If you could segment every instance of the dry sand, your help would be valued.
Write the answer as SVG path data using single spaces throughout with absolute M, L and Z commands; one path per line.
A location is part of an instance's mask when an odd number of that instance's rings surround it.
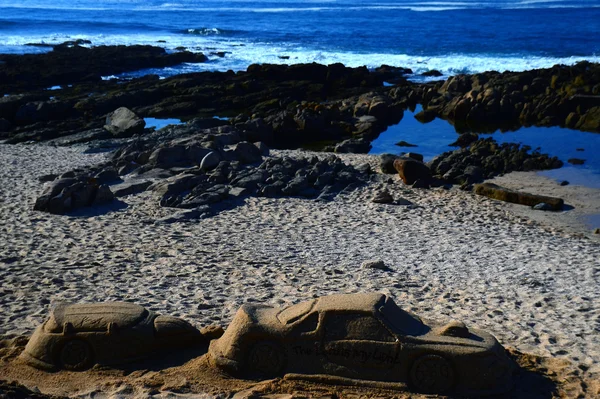
M 105 155 L 86 155 L 76 148 L 0 145 L 0 335 L 28 335 L 45 317 L 51 304 L 61 301 L 83 302 L 117 300 L 133 301 L 164 314 L 181 316 L 199 327 L 214 324 L 227 325 L 237 308 L 245 302 L 262 302 L 273 305 L 286 305 L 329 293 L 379 291 L 393 295 L 399 305 L 429 319 L 456 319 L 491 332 L 505 345 L 535 356 L 551 357 L 562 365 L 568 364 L 588 382 L 600 375 L 600 247 L 597 237 L 587 235 L 572 220 L 578 208 L 578 195 L 584 195 L 585 213 L 598 212 L 600 193 L 573 186 L 562 188 L 553 181 L 530 174 L 504 176 L 499 183 L 516 188 L 521 184 L 532 192 L 569 195 L 566 202 L 577 208 L 562 215 L 534 214 L 526 208 L 494 201 L 457 190 L 414 190 L 402 185 L 397 177 L 378 176 L 378 181 L 327 204 L 301 199 L 249 198 L 244 205 L 197 222 L 156 225 L 154 219 L 174 213 L 171 209 L 161 208 L 148 192 L 125 198 L 128 208 L 95 216 L 65 217 L 32 211 L 33 203 L 41 191 L 37 177 L 101 161 Z M 384 186 L 397 198 L 406 198 L 416 206 L 377 205 L 369 201 L 375 191 Z M 391 269 L 387 271 L 359 268 L 363 260 L 382 259 Z M 377 158 L 364 155 L 342 155 L 345 162 L 377 164 Z M 573 395 L 600 396 L 600 388 L 588 383 L 586 392 L 580 383 Z M 20 373 L 3 366 L 7 377 L 20 379 Z M 62 382 L 54 393 L 71 393 Z M 42 376 L 21 378 L 40 382 Z

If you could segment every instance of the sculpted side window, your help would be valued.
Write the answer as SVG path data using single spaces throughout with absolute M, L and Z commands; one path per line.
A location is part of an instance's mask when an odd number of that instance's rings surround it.
M 395 342 L 396 339 L 378 320 L 371 316 L 362 314 L 331 314 L 327 316 L 325 323 L 325 341 L 346 340 L 362 340 L 386 342 Z
M 317 329 L 319 316 L 318 312 L 314 312 L 309 315 L 302 321 L 298 325 L 294 327 L 293 334 L 295 335 L 299 335 L 313 332 Z

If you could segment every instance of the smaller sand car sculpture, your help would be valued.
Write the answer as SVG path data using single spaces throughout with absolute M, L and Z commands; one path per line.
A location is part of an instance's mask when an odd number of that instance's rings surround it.
M 221 338 L 212 341 L 209 348 L 209 356 L 212 364 L 234 376 L 272 377 L 290 373 L 308 375 L 319 375 L 395 383 L 425 393 L 493 394 L 508 391 L 512 386 L 513 364 L 498 341 L 491 335 L 485 332 L 467 328 L 463 323 L 457 321 L 444 325 L 424 320 L 399 308 L 392 299 L 383 294 L 371 293 L 327 296 L 283 308 L 252 304 L 242 306 Z
M 48 370 L 61 369 L 77 371 L 84 370 L 95 364 L 106 365 L 116 365 L 143 359 L 155 351 L 179 347 L 199 341 L 202 337 L 197 329 L 185 321 L 175 317 L 159 315 L 136 304 L 120 302 L 109 302 L 90 304 L 62 304 L 53 309 L 49 318 L 34 332 L 21 356 L 29 364 L 35 367 Z

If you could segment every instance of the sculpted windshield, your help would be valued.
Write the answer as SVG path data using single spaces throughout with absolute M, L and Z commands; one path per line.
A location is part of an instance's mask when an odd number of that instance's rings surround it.
M 390 327 L 396 332 L 405 335 L 419 335 L 423 333 L 426 327 L 418 317 L 401 309 L 394 303 L 392 299 L 387 298 L 385 304 L 379 308 L 380 314 Z

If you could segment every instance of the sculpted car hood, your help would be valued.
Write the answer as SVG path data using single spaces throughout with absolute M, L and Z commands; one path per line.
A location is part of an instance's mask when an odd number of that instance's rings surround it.
M 250 329 L 263 331 L 270 334 L 278 334 L 283 333 L 285 329 L 283 324 L 278 320 L 277 315 L 281 309 L 262 305 L 245 305 L 241 308 L 247 315 L 249 320 L 249 324 L 248 326 Z
M 89 331 L 106 329 L 110 322 L 115 324 L 120 328 L 127 328 L 136 325 L 148 316 L 149 312 L 141 306 L 135 304 L 122 302 L 114 302 L 110 303 L 78 304 L 73 305 L 63 304 L 56 307 L 52 313 L 48 325 L 51 330 L 62 330 L 65 323 L 70 323 L 76 331 Z

